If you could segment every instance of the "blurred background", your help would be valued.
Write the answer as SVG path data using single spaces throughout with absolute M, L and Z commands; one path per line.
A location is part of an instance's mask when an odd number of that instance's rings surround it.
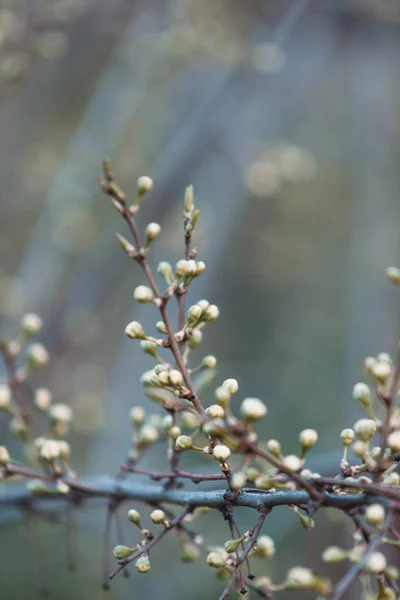
M 193 286 L 192 301 L 205 297 L 220 306 L 221 318 L 207 330 L 200 356 L 211 352 L 219 358 L 216 385 L 229 376 L 239 379 L 238 401 L 249 394 L 263 398 L 270 409 L 262 438 L 279 437 L 287 453 L 296 451 L 298 431 L 313 426 L 321 433 L 314 460 L 330 465 L 340 450 L 338 433 L 361 413 L 351 398 L 352 385 L 362 377 L 363 356 L 395 349 L 398 322 L 398 297 L 385 280 L 384 267 L 399 264 L 400 170 L 400 1 L 394 0 L 116 0 L 0 0 L 0 322 L 2 335 L 13 335 L 24 312 L 37 312 L 46 323 L 41 339 L 52 355 L 51 363 L 34 382 L 49 387 L 57 400 L 72 405 L 75 415 L 72 462 L 79 474 L 117 472 L 130 446 L 131 432 L 126 413 L 134 403 L 153 411 L 137 380 L 153 361 L 124 336 L 124 326 L 135 317 L 149 330 L 155 319 L 151 308 L 134 306 L 132 289 L 144 280 L 119 248 L 113 232 L 125 233 L 123 223 L 96 185 L 103 157 L 109 156 L 120 184 L 133 197 L 138 175 L 153 176 L 156 185 L 144 202 L 139 224 L 158 220 L 164 232 L 154 247 L 153 262 L 164 259 L 173 263 L 182 256 L 181 218 L 185 186 L 192 182 L 201 217 L 195 242 L 209 269 Z M 116 579 L 108 593 L 101 591 L 101 555 L 105 508 L 75 511 L 76 573 L 67 570 L 67 527 L 34 519 L 7 523 L 0 528 L 0 593 L 5 600 L 40 598 L 42 586 L 56 599 L 190 598 L 194 600 L 217 598 L 222 588 L 204 562 L 180 566 L 176 541 L 172 539 L 155 548 L 152 576 Z M 256 570 L 279 582 L 289 566 L 305 562 L 308 535 L 288 509 L 277 509 L 263 531 L 276 539 L 277 556 Z M 316 553 L 331 543 L 342 544 L 350 527 L 339 514 L 318 514 L 314 540 Z M 196 523 L 210 543 L 222 543 L 230 536 L 221 516 L 206 516 Z M 239 512 L 241 527 L 251 528 L 255 515 Z M 147 455 L 144 466 L 161 467 L 158 452 Z M 342 566 L 324 569 L 335 579 L 342 574 Z M 1 424 L 0 442 L 9 445 L 7 427 Z M 346 597 L 360 598 L 357 587 Z M 204 401 L 211 403 L 212 387 Z M 128 527 L 128 542 L 135 536 Z

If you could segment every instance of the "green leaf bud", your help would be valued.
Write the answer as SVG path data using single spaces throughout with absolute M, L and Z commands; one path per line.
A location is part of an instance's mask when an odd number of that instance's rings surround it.
M 136 251 L 135 247 L 123 236 L 121 234 L 117 232 L 116 237 L 122 249 L 127 255 L 131 257 L 135 255 Z
M 183 543 L 181 546 L 180 560 L 185 563 L 194 562 L 200 555 L 199 549 L 197 548 L 195 544 L 187 543 Z
M 399 452 L 400 450 L 400 430 L 398 430 L 393 432 L 388 436 L 387 443 L 388 447 L 390 448 L 393 453 Z
M 159 436 L 157 429 L 152 425 L 146 424 L 141 427 L 138 436 L 138 440 L 141 445 L 149 445 L 157 441 Z
M 299 440 L 303 450 L 307 450 L 311 448 L 317 443 L 318 439 L 318 433 L 313 429 L 306 429 L 302 431 L 301 432 L 299 436 Z
M 184 381 L 182 373 L 179 370 L 175 369 L 171 369 L 168 374 L 171 385 L 175 388 L 178 389 L 182 388 Z
M 158 524 L 164 524 L 168 523 L 165 513 L 161 510 L 155 509 L 157 510 L 152 511 L 150 515 L 150 517 L 153 523 Z

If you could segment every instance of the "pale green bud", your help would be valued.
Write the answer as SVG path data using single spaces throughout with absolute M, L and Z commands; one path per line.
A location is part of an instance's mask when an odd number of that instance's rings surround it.
M 168 285 L 172 284 L 175 278 L 173 272 L 172 267 L 169 262 L 163 261 L 158 264 L 157 271 L 164 279 Z
M 164 524 L 168 521 L 167 520 L 165 513 L 161 510 L 158 510 L 158 509 L 151 512 L 150 517 L 153 523 L 158 524 Z
M 126 546 L 122 545 L 118 545 L 113 548 L 113 553 L 114 557 L 118 560 L 122 560 L 130 556 L 135 550 L 136 549 Z
M 163 334 L 166 334 L 167 332 L 167 330 L 164 322 L 162 321 L 157 321 L 156 326 L 157 331 Z
M 158 356 L 158 347 L 156 343 L 150 340 L 142 340 L 140 343 L 142 350 L 146 353 L 155 358 L 159 357 Z
M 194 323 L 198 321 L 200 318 L 202 314 L 202 312 L 201 308 L 197 305 L 193 305 L 188 309 L 187 316 L 187 320 L 189 325 Z
M 376 423 L 371 419 L 360 419 L 355 423 L 353 428 L 355 433 L 361 441 L 367 442 L 371 439 L 376 432 Z
M 145 334 L 144 330 L 142 326 L 139 322 L 135 321 L 133 321 L 127 325 L 125 329 L 125 332 L 128 337 L 132 339 L 141 339 L 145 338 Z
M 231 481 L 231 485 L 232 489 L 237 490 L 238 490 L 244 487 L 246 483 L 246 476 L 245 474 L 241 472 L 237 472 L 232 475 Z
M 192 440 L 189 436 L 184 435 L 180 435 L 176 440 L 175 442 L 175 446 L 176 450 L 180 451 L 189 450 L 193 447 Z
M 217 401 L 221 406 L 226 408 L 226 407 L 231 399 L 231 394 L 225 387 L 221 386 L 215 390 L 215 396 Z
M 258 537 L 256 544 L 256 549 L 255 547 L 254 555 L 261 558 L 271 558 L 275 553 L 275 545 L 274 540 L 270 537 L 266 535 L 263 535 Z
M 318 433 L 313 429 L 306 429 L 300 432 L 299 439 L 300 443 L 303 449 L 309 449 L 311 448 L 317 443 L 318 439 Z
M 148 572 L 150 569 L 151 565 L 147 554 L 144 554 L 138 558 L 135 563 L 135 568 L 136 568 L 138 572 L 143 574 Z
M 395 267 L 390 267 L 385 270 L 387 276 L 390 281 L 396 285 L 400 286 L 400 269 L 399 269 Z
M 142 529 L 141 523 L 140 520 L 140 515 L 138 511 L 134 509 L 130 509 L 128 512 L 128 520 L 136 525 L 141 529 Z
M 151 289 L 147 286 L 143 285 L 140 285 L 135 288 L 134 293 L 133 295 L 135 300 L 140 303 L 148 303 L 153 302 L 154 298 L 154 295 Z
M 153 443 L 157 441 L 159 436 L 157 429 L 152 425 L 143 425 L 140 430 L 138 436 L 138 441 L 143 445 L 148 445 Z
M 184 381 L 182 373 L 179 370 L 175 369 L 171 369 L 168 374 L 171 385 L 175 388 L 180 389 L 183 385 Z
M 180 560 L 185 563 L 194 562 L 200 555 L 199 549 L 193 544 L 189 543 L 184 543 L 181 547 Z
M 316 582 L 316 577 L 310 569 L 303 567 L 297 566 L 290 569 L 286 575 L 285 586 L 288 589 L 297 589 L 302 588 L 306 589 L 313 588 Z
M 193 349 L 199 345 L 202 341 L 203 336 L 201 331 L 198 329 L 194 329 L 191 336 L 189 338 L 187 343 L 189 348 Z
M 217 306 L 215 305 L 210 305 L 206 310 L 203 315 L 204 321 L 209 322 L 213 322 L 218 319 L 219 315 L 219 310 Z
M 220 568 L 224 566 L 226 558 L 219 552 L 210 552 L 207 557 L 207 564 L 210 566 L 214 568 Z
M 199 261 L 197 262 L 196 263 L 196 271 L 195 275 L 198 276 L 202 275 L 206 270 L 206 265 L 203 261 Z
M 364 407 L 369 406 L 371 402 L 371 391 L 368 385 L 364 383 L 360 382 L 355 385 L 353 389 L 353 398 L 360 402 Z
M 355 437 L 355 434 L 353 429 L 348 428 L 343 430 L 342 431 L 340 436 L 343 444 L 346 447 L 350 446 L 353 442 Z
M 298 456 L 294 455 L 288 455 L 284 457 L 283 461 L 283 465 L 288 469 L 295 472 L 300 471 L 303 465 L 303 462 Z

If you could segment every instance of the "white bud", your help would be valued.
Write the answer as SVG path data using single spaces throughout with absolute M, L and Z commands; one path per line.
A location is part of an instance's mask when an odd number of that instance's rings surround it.
M 391 364 L 385 361 L 376 361 L 371 370 L 372 373 L 377 380 L 383 383 L 390 377 L 392 370 Z
M 46 411 L 50 407 L 52 400 L 52 395 L 50 391 L 45 388 L 37 388 L 34 393 L 34 402 L 37 408 L 41 410 Z
M 189 436 L 181 435 L 176 439 L 175 444 L 175 446 L 176 450 L 181 451 L 188 450 L 192 448 L 193 447 L 192 440 Z
M 165 334 L 167 333 L 167 330 L 164 322 L 162 321 L 157 321 L 156 324 L 156 328 L 158 332 Z
M 257 539 L 256 546 L 257 547 L 256 551 L 256 555 L 265 558 L 271 558 L 275 553 L 275 545 L 274 540 L 270 537 L 266 535 L 262 535 Z
M 217 359 L 212 355 L 208 355 L 204 357 L 201 364 L 201 368 L 205 368 L 210 369 L 215 368 L 215 367 L 217 363 Z
M 334 564 L 340 562 L 346 558 L 348 553 L 339 547 L 335 546 L 330 546 L 323 551 L 322 556 L 322 560 L 328 563 Z
M 317 443 L 318 439 L 318 433 L 313 429 L 306 429 L 300 432 L 299 439 L 301 445 L 304 449 L 308 449 L 312 447 Z
M 388 447 L 392 450 L 393 454 L 400 451 L 400 431 L 394 431 L 388 436 L 387 443 Z
M 21 323 L 21 327 L 26 334 L 31 335 L 38 333 L 42 327 L 42 319 L 37 315 L 33 313 L 27 313 L 22 319 Z
M 153 186 L 153 180 L 148 176 L 142 176 L 138 178 L 137 183 L 137 192 L 139 196 L 140 196 L 151 190 Z
M 385 476 L 384 475 L 383 484 L 386 485 L 396 487 L 400 486 L 400 476 L 397 472 L 392 472 Z
M 212 419 L 223 419 L 225 414 L 224 408 L 219 405 L 215 404 L 210 406 L 206 409 L 206 414 Z
M 139 343 L 143 351 L 151 356 L 155 357 L 153 358 L 158 358 L 158 348 L 157 343 L 151 340 L 143 340 Z
M 158 524 L 162 524 L 166 522 L 167 521 L 165 513 L 161 510 L 155 510 L 151 512 L 150 517 L 153 523 Z
M 194 267 L 188 263 L 191 262 L 184 259 L 181 259 L 176 263 L 175 268 L 177 277 L 182 278 L 182 277 L 186 277 L 192 274 L 193 268 Z M 194 271 L 195 273 L 195 268 Z
M 54 404 L 50 407 L 49 414 L 51 419 L 58 422 L 67 423 L 72 421 L 73 415 L 72 408 L 67 405 L 63 403 Z
M 281 455 L 281 445 L 278 440 L 274 439 L 270 439 L 267 443 L 267 448 L 269 452 L 275 456 L 280 457 Z
M 33 343 L 28 348 L 28 358 L 31 363 L 35 366 L 45 366 L 49 361 L 49 355 L 46 349 L 42 344 L 38 343 Z
M 203 312 L 207 310 L 210 305 L 209 301 L 203 299 L 197 302 L 197 306 L 199 306 L 202 311 Z
M 221 386 L 215 390 L 215 396 L 217 401 L 221 406 L 226 407 L 229 402 L 231 399 L 231 395 L 229 391 L 224 387 Z
M 152 222 L 147 225 L 145 233 L 147 243 L 151 242 L 157 238 L 161 231 L 161 227 L 158 223 Z
M 383 524 L 385 517 L 385 510 L 383 506 L 379 504 L 372 504 L 366 508 L 365 515 L 366 519 L 371 525 L 378 526 Z
M 228 378 L 230 379 L 227 379 L 223 382 L 222 387 L 226 389 L 231 395 L 237 393 L 238 389 L 238 384 L 237 380 L 233 378 Z
M 6 384 L 0 384 L 0 410 L 7 410 L 10 408 L 12 399 L 12 395 L 10 387 Z
M 298 456 L 294 455 L 288 455 L 284 457 L 283 461 L 283 465 L 288 469 L 295 472 L 300 471 L 303 465 L 303 462 Z
M 0 466 L 6 466 L 10 460 L 10 457 L 7 448 L 4 446 L 0 446 Z
M 371 439 L 376 432 L 376 423 L 371 419 L 360 419 L 354 424 L 353 428 L 355 433 L 361 441 L 367 442 Z
M 188 345 L 190 349 L 192 349 L 198 346 L 202 341 L 203 336 L 201 331 L 198 329 L 194 329 L 191 336 L 189 337 L 188 341 Z
M 213 450 L 213 454 L 216 459 L 221 462 L 226 462 L 229 458 L 231 453 L 229 448 L 223 444 L 219 444 L 215 446 Z
M 206 270 L 206 266 L 204 262 L 202 261 L 198 261 L 196 264 L 196 276 L 199 276 L 203 274 Z
M 210 552 L 207 557 L 207 564 L 210 566 L 218 569 L 223 567 L 227 558 L 226 556 L 226 558 L 219 552 Z
M 366 561 L 365 566 L 366 570 L 370 572 L 375 574 L 380 573 L 384 571 L 387 565 L 386 557 L 383 553 L 379 552 L 372 552 Z
M 158 437 L 158 432 L 156 427 L 149 424 L 147 424 L 142 426 L 140 430 L 138 435 L 138 439 L 141 444 L 148 445 L 153 443 L 157 441 Z
M 257 398 L 247 398 L 243 400 L 240 409 L 241 413 L 245 419 L 249 421 L 253 421 L 258 420 L 264 417 L 267 413 L 267 408 L 261 400 Z
M 360 382 L 355 385 L 353 389 L 353 398 L 357 400 L 364 406 L 369 406 L 371 398 L 371 391 L 369 387 L 369 386 L 364 383 Z
M 179 370 L 175 369 L 171 369 L 168 374 L 170 382 L 173 387 L 178 389 L 181 388 L 184 382 L 183 376 L 181 372 Z
M 151 289 L 147 286 L 143 285 L 140 285 L 135 288 L 134 293 L 133 295 L 135 300 L 140 303 L 153 302 L 154 298 L 154 295 Z
M 142 326 L 139 322 L 135 321 L 133 321 L 127 325 L 125 329 L 125 332 L 128 337 L 134 339 L 142 339 L 145 337 L 145 333 Z
M 215 305 L 210 305 L 206 310 L 204 313 L 204 320 L 207 322 L 212 322 L 218 319 L 219 315 L 219 310 L 217 306 Z
M 67 442 L 63 440 L 59 440 L 58 442 L 59 448 L 59 456 L 64 460 L 68 460 L 70 456 L 70 446 Z
M 245 474 L 241 472 L 237 472 L 232 475 L 231 481 L 231 485 L 232 489 L 237 490 L 238 490 L 245 486 L 246 482 L 246 478 Z
M 344 446 L 349 446 L 353 443 L 355 436 L 354 430 L 349 428 L 342 430 L 340 437 Z
M 40 454 L 41 458 L 51 462 L 59 457 L 60 451 L 59 445 L 58 441 L 54 440 L 45 440 L 42 445 L 40 450 Z
M 302 588 L 311 588 L 314 586 L 316 578 L 312 571 L 310 569 L 302 567 L 292 567 L 288 572 L 286 576 L 285 584 L 287 588 L 291 589 Z
M 158 264 L 157 271 L 165 280 L 169 285 L 174 281 L 174 276 L 173 272 L 172 267 L 169 262 L 163 261 Z
M 390 281 L 396 285 L 400 285 L 400 269 L 399 269 L 395 267 L 388 267 L 385 272 Z
M 145 413 L 144 409 L 140 406 L 135 406 L 130 409 L 129 413 L 129 417 L 131 421 L 131 423 L 135 426 L 139 426 L 143 424 L 145 417 Z

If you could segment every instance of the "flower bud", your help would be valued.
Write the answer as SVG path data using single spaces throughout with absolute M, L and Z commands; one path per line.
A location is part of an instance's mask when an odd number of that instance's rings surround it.
M 7 410 L 11 407 L 12 399 L 12 395 L 10 387 L 6 384 L 0 384 L 0 410 Z
M 201 331 L 198 329 L 194 329 L 191 336 L 189 337 L 188 342 L 187 344 L 190 349 L 193 349 L 199 345 L 202 341 L 203 336 Z
M 303 449 L 306 450 L 311 448 L 317 443 L 318 439 L 318 433 L 313 429 L 306 429 L 300 432 L 299 439 L 300 443 Z
M 147 286 L 143 285 L 140 285 L 135 288 L 134 293 L 133 295 L 135 300 L 140 303 L 148 303 L 153 302 L 154 298 L 154 295 L 151 289 Z
M 227 540 L 224 544 L 224 548 L 227 553 L 230 554 L 234 553 L 243 540 L 245 538 L 240 538 Z
M 237 472 L 232 475 L 231 481 L 231 485 L 232 489 L 237 490 L 239 490 L 246 485 L 246 476 L 245 474 L 241 472 Z
M 399 452 L 400 450 L 400 430 L 392 432 L 388 437 L 387 442 L 388 446 L 393 453 Z
M 187 543 L 183 543 L 181 546 L 180 560 L 185 563 L 194 562 L 200 555 L 199 549 L 197 548 L 195 544 Z
M 52 394 L 48 389 L 44 388 L 37 388 L 34 392 L 34 402 L 36 407 L 41 410 L 46 411 L 50 407 L 52 399 Z
M 385 383 L 390 376 L 392 372 L 392 368 L 391 364 L 385 361 L 376 361 L 371 370 L 373 376 L 381 383 Z
M 145 338 L 145 334 L 144 330 L 142 326 L 139 322 L 135 321 L 133 321 L 127 325 L 125 329 L 125 332 L 128 337 L 132 339 L 143 339 Z
M 274 540 L 270 537 L 266 535 L 263 535 L 258 537 L 256 544 L 256 547 L 253 555 L 262 558 L 271 558 L 275 553 L 275 545 Z
M 158 237 L 161 231 L 161 227 L 158 223 L 152 222 L 147 225 L 145 232 L 146 240 L 146 244 L 148 245 Z
M 368 448 L 367 444 L 363 441 L 362 440 L 358 440 L 352 445 L 353 452 L 356 456 L 362 459 L 363 459 L 367 456 L 368 452 Z
M 360 402 L 364 407 L 369 406 L 371 401 L 371 391 L 368 385 L 364 383 L 360 382 L 355 385 L 353 389 L 353 398 Z
M 226 389 L 231 395 L 234 395 L 238 390 L 238 384 L 237 380 L 233 378 L 230 378 L 223 381 L 222 387 Z
M 248 421 L 255 421 L 260 419 L 264 417 L 267 413 L 267 408 L 263 402 L 257 398 L 245 398 L 242 403 L 240 409 L 242 416 Z
M 395 267 L 388 267 L 385 271 L 386 274 L 389 280 L 394 284 L 400 286 L 400 269 L 399 269 Z
M 41 330 L 42 326 L 42 319 L 37 315 L 33 313 L 27 313 L 22 319 L 21 323 L 21 327 L 24 332 L 29 335 L 33 335 L 37 333 Z
M 129 413 L 129 417 L 131 421 L 132 425 L 136 426 L 134 427 L 140 426 L 143 424 L 145 417 L 145 413 L 144 409 L 140 406 L 135 406 L 130 409 Z
M 167 520 L 165 513 L 161 510 L 158 510 L 158 509 L 151 512 L 150 517 L 153 523 L 158 524 L 164 524 L 168 521 Z
M 176 426 L 174 426 L 170 428 L 169 432 L 169 436 L 172 440 L 176 440 L 181 434 L 181 430 L 180 427 Z
M 49 415 L 52 420 L 58 422 L 64 423 L 68 423 L 72 421 L 73 415 L 72 408 L 67 405 L 63 403 L 58 403 L 52 405 L 49 410 Z
M 203 317 L 206 322 L 213 322 L 218 319 L 219 315 L 219 310 L 217 306 L 215 305 L 210 305 L 206 310 L 204 313 Z
M 215 390 L 215 396 L 217 401 L 221 406 L 226 408 L 226 407 L 231 399 L 231 394 L 225 387 L 221 386 Z
M 297 566 L 290 569 L 286 576 L 285 585 L 286 589 L 313 588 L 316 582 L 316 577 L 310 569 L 298 566 Z
M 294 455 L 288 455 L 283 458 L 283 465 L 288 469 L 291 471 L 297 472 L 298 471 L 302 468 L 303 462 L 298 456 Z
M 322 554 L 322 560 L 328 563 L 334 564 L 342 561 L 347 558 L 348 554 L 347 552 L 339 547 L 335 546 L 331 546 L 326 548 Z
M 215 568 L 220 568 L 224 566 L 226 560 L 223 555 L 219 552 L 210 552 L 207 557 L 207 564 L 212 567 Z
M 202 275 L 206 270 L 206 265 L 203 261 L 199 261 L 197 262 L 196 263 L 196 271 L 195 275 L 198 276 Z
M 171 384 L 173 388 L 180 389 L 183 385 L 184 381 L 182 373 L 179 370 L 175 369 L 171 369 L 168 374 L 169 375 L 169 379 Z
M 4 446 L 0 446 L 0 466 L 4 467 L 5 466 L 7 465 L 10 460 L 10 457 L 7 448 Z
M 42 344 L 38 343 L 33 343 L 28 347 L 27 352 L 27 357 L 29 361 L 33 366 L 38 367 L 45 366 L 49 361 L 49 355 L 46 349 Z
M 55 460 L 59 457 L 60 451 L 59 445 L 58 441 L 54 440 L 45 440 L 40 450 L 40 457 L 47 461 L 51 462 Z
M 184 435 L 180 435 L 176 440 L 175 442 L 175 446 L 176 450 L 180 451 L 189 450 L 193 447 L 192 440 L 189 436 Z
M 163 261 L 158 264 L 157 271 L 164 279 L 168 285 L 172 284 L 175 278 L 173 272 L 172 267 L 169 262 Z
M 200 368 L 205 369 L 205 368 L 210 369 L 216 368 L 215 367 L 217 363 L 217 359 L 212 355 L 208 355 L 204 357 L 200 366 Z
M 158 356 L 158 348 L 157 343 L 151 340 L 143 340 L 139 343 L 143 351 L 144 352 L 155 358 L 159 357 Z
M 156 322 L 156 327 L 157 331 L 163 334 L 166 334 L 167 332 L 167 330 L 164 322 L 160 320 Z
M 384 485 L 396 487 L 400 486 L 400 476 L 397 472 L 393 472 L 384 476 L 383 483 Z
M 135 550 L 136 549 L 132 548 L 122 545 L 118 545 L 113 548 L 113 553 L 114 557 L 118 560 L 122 560 L 130 556 Z
M 159 436 L 157 429 L 155 426 L 148 424 L 142 426 L 139 432 L 138 436 L 138 440 L 141 445 L 149 445 L 157 441 Z
M 204 312 L 208 309 L 208 308 L 210 305 L 209 301 L 203 299 L 197 302 L 197 306 L 199 306 L 203 313 Z
M 348 428 L 341 431 L 341 439 L 344 446 L 346 447 L 350 446 L 353 442 L 354 440 L 355 434 L 353 429 Z
M 354 429 L 355 433 L 359 438 L 361 440 L 368 443 L 376 432 L 376 423 L 371 419 L 359 419 L 354 425 Z
M 212 419 L 223 419 L 225 414 L 224 408 L 217 404 L 216 404 L 209 406 L 206 410 L 206 414 Z
M 134 509 L 130 509 L 128 512 L 128 520 L 136 525 L 141 529 L 142 529 L 142 526 L 140 520 L 140 515 L 138 511 Z
M 383 524 L 385 517 L 385 510 L 383 506 L 379 504 L 372 504 L 366 508 L 365 515 L 366 519 L 371 525 L 375 526 L 379 526 Z
M 365 569 L 370 572 L 376 574 L 380 573 L 384 571 L 387 565 L 386 557 L 383 553 L 379 552 L 372 552 L 366 561 L 365 565 Z
M 194 323 L 200 319 L 202 315 L 202 311 L 200 307 L 197 305 L 193 305 L 188 309 L 187 316 L 187 321 L 189 325 Z
M 256 478 L 254 482 L 256 487 L 263 490 L 267 490 L 272 488 L 275 487 L 275 484 L 271 478 L 271 476 L 267 474 L 261 474 L 256 477 Z
M 281 446 L 278 440 L 274 439 L 270 439 L 267 443 L 267 448 L 270 453 L 275 456 L 279 458 L 281 457 Z
M 226 462 L 229 458 L 231 453 L 229 448 L 223 444 L 219 444 L 214 447 L 213 452 L 214 457 L 220 462 Z
M 137 183 L 137 192 L 138 196 L 142 196 L 143 195 L 152 189 L 153 185 L 153 180 L 148 176 L 142 176 L 138 178 Z

